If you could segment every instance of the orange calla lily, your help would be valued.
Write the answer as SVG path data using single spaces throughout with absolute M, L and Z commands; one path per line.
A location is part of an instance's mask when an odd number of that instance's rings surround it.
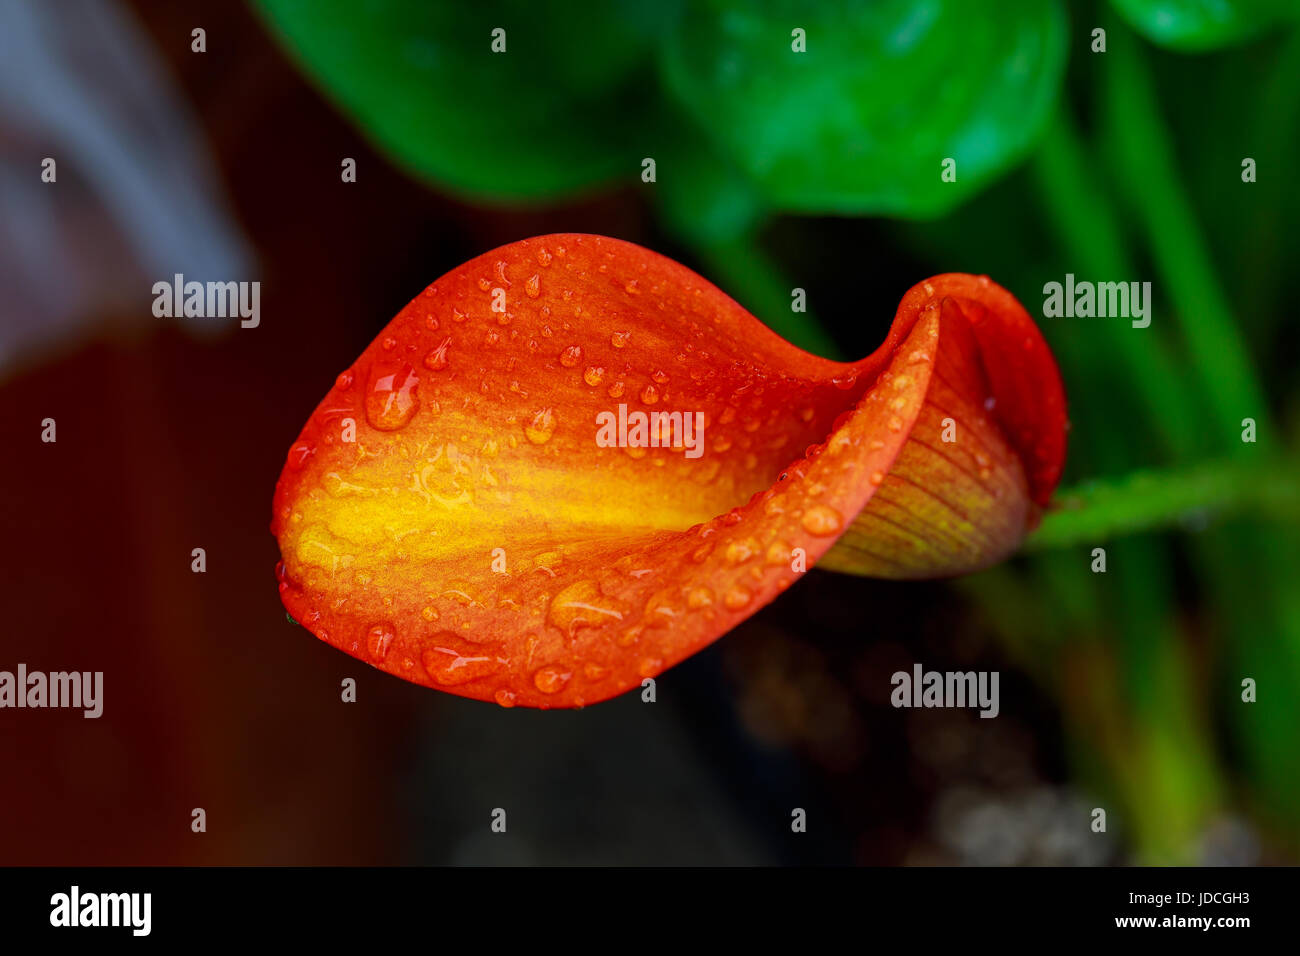
M 280 589 L 287 611 L 325 642 L 405 680 L 506 706 L 576 707 L 610 698 L 695 653 L 775 598 L 814 564 L 893 579 L 954 575 L 985 567 L 1014 552 L 1059 480 L 1065 452 L 1066 404 L 1056 364 L 1034 323 L 1013 296 L 983 276 L 936 275 L 906 292 L 883 346 L 850 365 L 814 357 L 787 343 L 705 279 L 665 257 L 620 240 L 588 235 L 553 235 L 512 243 L 453 269 L 406 306 L 336 382 L 291 448 L 274 497 L 272 527 L 281 547 Z

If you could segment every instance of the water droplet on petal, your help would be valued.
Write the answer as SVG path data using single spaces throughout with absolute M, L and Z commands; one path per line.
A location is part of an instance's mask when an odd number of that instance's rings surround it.
M 729 588 L 724 596 L 724 603 L 727 608 L 733 611 L 743 609 L 751 601 L 751 595 L 749 591 L 742 587 L 734 586 Z
M 466 656 L 451 647 L 443 646 L 434 646 L 424 651 L 421 657 L 421 661 L 430 678 L 436 683 L 452 686 L 479 679 L 495 672 L 501 667 L 501 661 L 491 656 Z M 459 642 L 458 636 L 450 632 L 434 636 L 434 640 L 448 639 Z
M 740 539 L 732 542 L 726 547 L 725 558 L 728 564 L 735 565 L 743 564 L 752 558 L 757 553 L 758 545 L 752 538 Z
M 555 665 L 547 665 L 534 673 L 534 683 L 538 690 L 547 694 L 553 694 L 562 690 L 571 678 L 571 671 Z
M 603 379 L 605 372 L 604 367 L 590 366 L 584 371 L 584 381 L 590 386 L 594 387 L 599 385 Z
M 350 388 L 354 381 L 355 376 L 352 370 L 348 369 L 338 375 L 336 379 L 336 387 L 342 389 L 346 389 Z
M 537 298 L 540 293 L 540 278 L 538 274 L 534 274 L 527 279 L 525 283 L 525 293 L 530 298 Z
M 304 442 L 300 442 L 295 444 L 290 448 L 287 459 L 288 466 L 295 469 L 301 468 L 309 457 L 315 452 L 315 447 Z
M 603 595 L 595 581 L 581 580 L 566 587 L 553 598 L 548 611 L 548 623 L 557 627 L 571 639 L 579 629 L 586 627 L 596 628 L 624 618 L 624 609 L 618 602 Z
M 556 419 L 554 411 L 548 407 L 535 413 L 530 423 L 525 426 L 525 435 L 532 444 L 541 445 L 549 441 L 555 431 Z
M 642 402 L 648 405 L 656 404 L 659 400 L 659 393 L 657 388 L 652 384 L 647 384 L 641 393 L 641 398 Z
M 398 430 L 408 424 L 419 408 L 417 392 L 419 379 L 413 367 L 404 363 L 394 371 L 381 370 L 373 377 L 369 393 L 366 397 L 365 411 L 367 419 L 374 428 L 384 431 Z
M 561 365 L 567 368 L 571 368 L 577 365 L 581 359 L 583 354 L 582 348 L 577 345 L 570 345 L 563 350 L 559 356 L 559 361 Z
M 502 708 L 510 708 L 515 705 L 516 697 L 515 693 L 505 689 L 498 689 L 494 695 L 494 699 Z
M 426 368 L 436 371 L 441 370 L 446 368 L 448 364 L 447 355 L 447 351 L 450 341 L 450 337 L 447 337 L 424 357 L 423 363 Z
M 802 526 L 811 534 L 818 536 L 828 536 L 838 533 L 842 528 L 843 520 L 840 514 L 833 508 L 823 505 L 816 505 L 806 510 L 801 520 Z
M 382 662 L 385 658 L 395 637 L 395 630 L 392 624 L 384 622 L 376 624 L 369 628 L 366 635 L 366 648 L 371 659 L 377 662 Z
M 624 348 L 630 338 L 630 331 L 614 331 L 611 336 L 611 346 L 615 348 Z
M 769 546 L 765 554 L 765 561 L 768 566 L 778 566 L 790 564 L 791 558 L 791 547 L 785 542 L 779 539 L 772 542 Z
M 687 608 L 694 610 L 702 609 L 712 605 L 714 597 L 713 593 L 708 587 L 700 587 L 692 590 L 688 593 L 687 600 Z

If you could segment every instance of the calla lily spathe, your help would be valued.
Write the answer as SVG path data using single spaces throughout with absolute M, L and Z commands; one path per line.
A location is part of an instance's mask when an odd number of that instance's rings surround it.
M 338 379 L 291 448 L 274 496 L 272 527 L 281 547 L 280 590 L 288 612 L 323 641 L 407 681 L 507 706 L 576 707 L 613 697 L 695 653 L 771 601 L 815 564 L 880 577 L 913 578 L 960 574 L 998 562 L 1016 549 L 1059 480 L 1065 453 L 1066 403 L 1056 364 L 1033 321 L 1011 295 L 985 277 L 955 274 L 932 277 L 906 292 L 883 346 L 857 363 L 838 363 L 810 355 L 783 340 L 714 286 L 681 265 L 635 245 L 597 235 L 552 235 L 512 243 L 455 268 L 407 305 Z M 623 441 L 598 441 L 599 423 L 622 414 Z M 637 412 L 656 441 L 630 440 Z M 687 418 L 700 426 L 694 440 L 683 432 Z

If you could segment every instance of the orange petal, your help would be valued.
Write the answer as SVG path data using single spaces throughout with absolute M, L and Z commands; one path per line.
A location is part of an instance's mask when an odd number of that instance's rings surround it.
M 596 236 L 558 235 L 517 242 L 468 262 L 439 280 L 401 311 L 328 393 L 291 450 L 274 499 L 272 527 L 282 548 L 281 593 L 289 613 L 325 641 L 406 680 L 507 706 L 580 706 L 616 695 L 691 655 L 770 601 L 845 535 L 832 560 L 839 567 L 891 576 L 955 573 L 992 562 L 1013 550 L 1058 478 L 1064 451 L 1064 401 L 1056 368 L 1032 322 L 1010 295 L 982 277 L 938 276 L 908 292 L 883 347 L 860 363 L 844 364 L 813 357 L 782 340 L 712 285 L 673 261 L 628 243 Z M 651 427 L 664 447 L 605 447 L 597 437 L 644 437 L 618 428 L 620 408 L 634 424 L 637 412 L 701 414 L 702 433 Z M 944 442 L 944 418 L 955 421 L 956 441 Z

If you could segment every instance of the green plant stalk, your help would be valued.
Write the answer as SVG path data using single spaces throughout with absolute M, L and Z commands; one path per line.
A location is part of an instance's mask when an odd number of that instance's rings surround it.
M 1107 96 L 1120 161 L 1139 175 L 1130 181 L 1132 203 L 1142 223 L 1194 357 L 1202 389 L 1210 398 L 1215 431 L 1234 456 L 1247 459 L 1261 455 L 1260 445 L 1277 447 L 1279 441 L 1260 385 L 1177 172 L 1171 139 L 1157 112 L 1153 83 L 1131 37 L 1113 44 Z M 1300 574 L 1300 552 L 1293 529 L 1283 533 L 1273 526 L 1242 524 L 1235 535 L 1213 535 L 1194 549 L 1200 576 L 1210 584 L 1222 646 L 1228 649 L 1228 659 L 1249 676 L 1267 675 L 1271 685 L 1290 688 L 1300 685 L 1300 595 L 1294 585 Z M 1282 691 L 1251 705 L 1234 696 L 1225 701 L 1263 803 L 1277 819 L 1287 819 L 1293 842 L 1300 841 L 1300 761 L 1293 735 L 1300 722 L 1300 708 L 1293 695 Z M 1243 417 L 1255 419 L 1261 443 L 1251 444 L 1239 440 Z M 1225 172 L 1225 189 L 1240 185 L 1235 171 Z
M 1172 141 L 1158 108 L 1153 82 L 1146 65 L 1137 54 L 1137 42 L 1120 29 L 1112 39 L 1104 85 L 1108 124 L 1123 173 L 1119 178 L 1127 190 L 1161 275 L 1157 294 L 1167 295 L 1189 348 L 1202 390 L 1208 402 L 1219 448 L 1230 448 L 1234 455 L 1249 456 L 1255 448 L 1240 440 L 1243 418 L 1254 418 L 1260 431 L 1271 432 L 1268 406 L 1245 344 L 1237 329 L 1226 294 L 1217 280 L 1210 254 L 1180 180 Z M 1225 170 L 1225 188 L 1241 185 L 1235 170 Z
M 1155 471 L 1138 472 L 1118 479 L 1091 482 L 1057 493 L 1053 509 L 1024 544 L 1027 551 L 1100 545 L 1116 537 L 1182 525 L 1195 528 L 1210 519 L 1251 511 L 1276 518 L 1300 522 L 1300 463 L 1285 461 L 1256 464 L 1225 460 Z
M 1096 165 L 1088 155 L 1067 107 L 1062 103 L 1031 166 L 1045 218 L 1061 248 L 1083 275 L 1118 278 L 1135 273 L 1125 245 L 1118 214 L 1093 172 Z M 1135 329 L 1128 325 L 1087 321 L 1072 338 L 1090 366 L 1099 368 L 1115 357 L 1121 362 L 1143 403 L 1146 416 L 1167 450 L 1175 458 L 1189 453 L 1197 444 L 1194 417 L 1187 412 L 1196 400 L 1179 374 L 1164 333 L 1159 328 Z

